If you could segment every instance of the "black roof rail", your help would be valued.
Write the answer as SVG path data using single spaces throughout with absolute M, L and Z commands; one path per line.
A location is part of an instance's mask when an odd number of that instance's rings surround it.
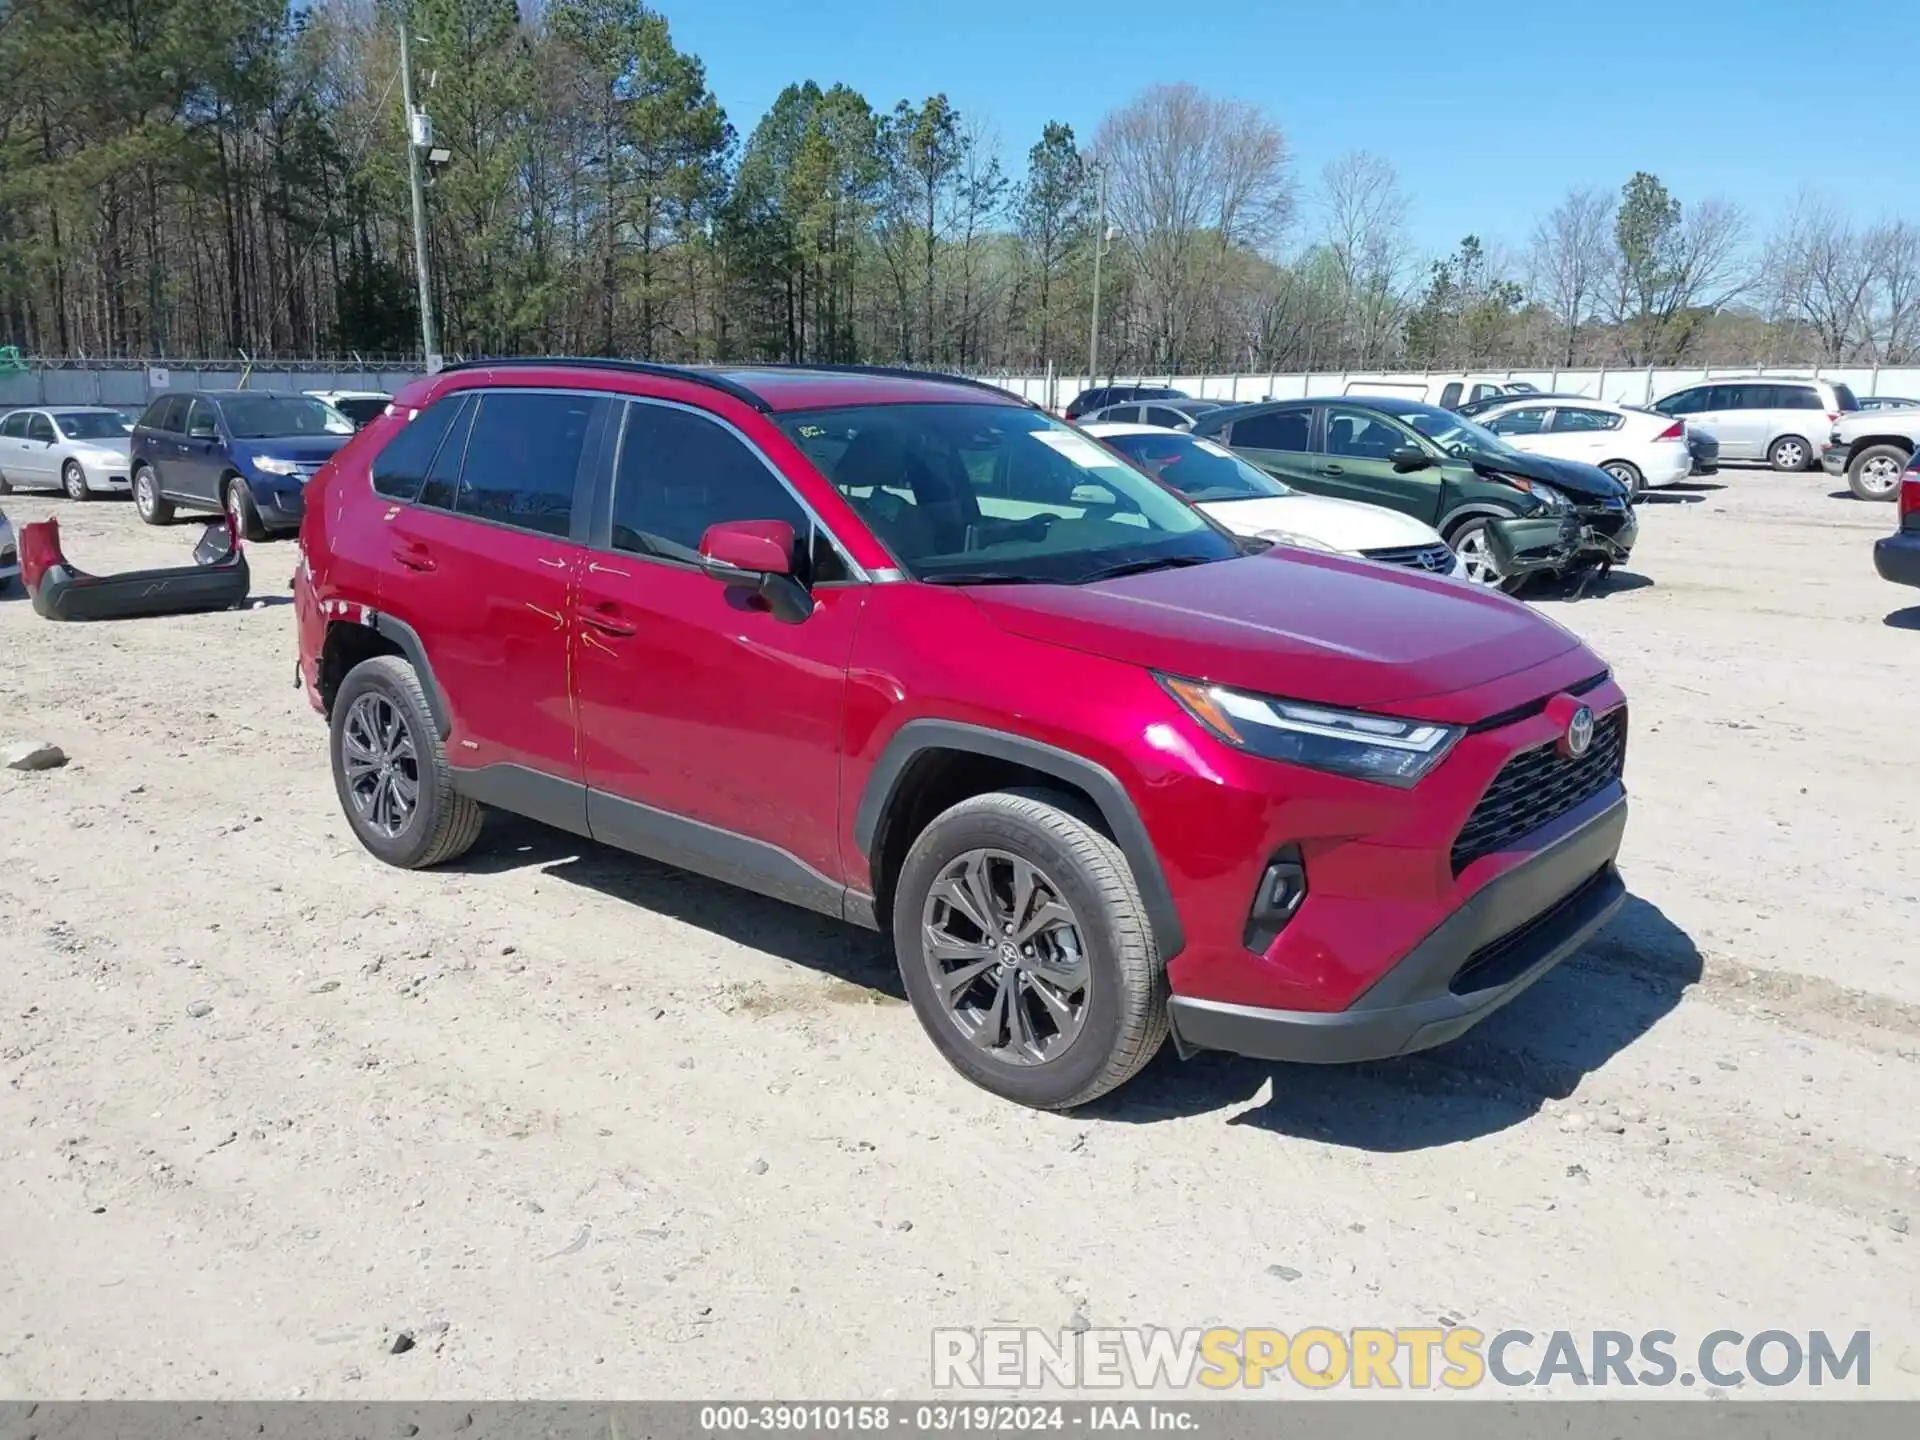
M 680 380 L 717 390 L 764 413 L 773 413 L 767 401 L 746 387 L 716 373 L 695 368 L 609 357 L 538 356 L 534 357 L 504 357 L 464 361 L 443 366 L 441 373 L 511 366 L 542 366 L 603 369 Z
M 862 374 L 960 385 L 987 390 L 1012 399 L 1030 408 L 1043 408 L 1024 396 L 991 382 L 971 377 L 935 371 L 923 371 L 905 367 L 846 363 L 765 362 L 739 362 L 737 367 L 743 370 L 787 370 L 797 372 L 818 372 L 832 374 Z

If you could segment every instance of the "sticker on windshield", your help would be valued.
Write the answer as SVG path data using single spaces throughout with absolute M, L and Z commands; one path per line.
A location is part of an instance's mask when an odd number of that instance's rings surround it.
M 1092 440 L 1075 432 L 1063 430 L 1037 430 L 1030 433 L 1034 439 L 1051 448 L 1081 469 L 1094 470 L 1113 467 L 1118 463 L 1110 454 Z

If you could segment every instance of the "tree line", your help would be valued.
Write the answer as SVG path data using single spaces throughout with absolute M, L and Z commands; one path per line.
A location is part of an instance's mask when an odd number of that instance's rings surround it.
M 603 353 L 683 361 L 879 362 L 992 371 L 1085 371 L 1096 247 L 1102 248 L 1100 367 L 1107 373 L 1749 362 L 1910 363 L 1920 359 L 1920 225 L 1894 217 L 1863 220 L 1805 193 L 1764 228 L 1731 203 L 1675 197 L 1653 173 L 1573 191 L 1535 224 L 1489 215 L 1517 244 L 1469 235 L 1447 256 L 1421 255 L 1409 235 L 1409 192 L 1389 161 L 1354 152 L 1303 178 L 1272 115 L 1184 83 L 1154 86 L 1120 104 L 1086 137 L 1057 121 L 1008 148 L 986 118 L 941 95 L 876 102 L 841 83 L 795 82 L 747 129 L 738 128 L 661 12 L 634 0 L 409 0 L 415 92 L 448 156 L 426 192 L 433 303 L 448 354 Z M 395 0 L 0 0 L 0 343 L 56 357 L 404 356 L 419 348 Z

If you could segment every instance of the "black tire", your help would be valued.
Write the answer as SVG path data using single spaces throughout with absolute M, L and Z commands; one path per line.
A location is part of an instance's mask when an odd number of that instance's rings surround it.
M 224 502 L 227 510 L 236 516 L 242 539 L 252 542 L 261 542 L 267 538 L 267 533 L 246 481 L 240 475 L 229 475 L 224 482 Z
M 1775 439 L 1769 447 L 1767 455 L 1768 463 L 1774 470 L 1787 473 L 1803 472 L 1817 462 L 1817 455 L 1811 443 L 1797 435 L 1783 435 Z
M 1622 461 L 1608 461 L 1600 468 L 1627 487 L 1629 501 L 1638 502 L 1646 492 L 1646 484 L 1642 472 L 1630 462 Z
M 1851 459 L 1847 471 L 1849 489 L 1857 499 L 1869 501 L 1890 501 L 1898 498 L 1901 487 L 1901 475 L 1911 456 L 1911 451 L 1905 447 L 1889 444 L 1880 444 L 1867 447 Z M 1890 467 L 1891 483 L 1885 483 Z
M 143 522 L 155 526 L 171 525 L 175 515 L 175 504 L 160 494 L 157 477 L 149 466 L 143 464 L 135 467 L 132 478 L 133 497 L 136 511 Z
M 893 899 L 893 934 L 903 982 L 918 1017 L 937 1049 L 968 1080 L 997 1095 L 1037 1109 L 1065 1109 L 1086 1103 L 1126 1082 L 1154 1057 L 1168 1034 L 1168 988 L 1164 968 L 1135 879 L 1121 849 L 1087 818 L 1072 797 L 1045 790 L 1009 790 L 973 796 L 937 816 L 915 840 L 902 866 Z M 1011 854 L 1036 867 L 1072 911 L 1089 967 L 1082 1025 L 1059 1056 L 1023 1065 L 990 1054 L 966 1039 L 940 997 L 921 942 L 922 920 L 929 893 L 945 867 L 971 850 L 984 848 Z
M 485 812 L 477 802 L 455 791 L 444 749 L 416 672 L 405 658 L 388 655 L 366 659 L 349 672 L 335 696 L 330 719 L 330 758 L 338 797 L 349 824 L 362 845 L 376 857 L 399 868 L 418 869 L 443 864 L 464 854 L 478 840 Z M 389 702 L 406 728 L 415 756 L 417 802 L 398 833 L 388 836 L 364 816 L 351 797 L 344 758 L 347 723 L 355 701 L 372 693 Z
M 13 488 L 11 482 L 6 478 L 4 474 L 0 474 L 0 495 L 4 495 L 13 493 Z
M 62 468 L 62 488 L 67 498 L 76 502 L 85 502 L 91 498 L 91 493 L 86 483 L 83 469 L 77 461 L 68 460 Z

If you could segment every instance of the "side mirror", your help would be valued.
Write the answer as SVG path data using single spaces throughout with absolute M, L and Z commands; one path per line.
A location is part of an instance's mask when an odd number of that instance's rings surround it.
M 1394 469 L 1398 472 L 1404 473 L 1430 467 L 1433 463 L 1432 457 L 1420 448 L 1412 446 L 1404 446 L 1394 450 L 1389 457 Z
M 703 573 L 725 585 L 751 587 L 777 620 L 797 624 L 811 616 L 813 605 L 811 594 L 792 576 L 792 557 L 795 541 L 793 527 L 785 521 L 727 521 L 710 526 L 700 540 Z
M 741 577 L 756 578 L 763 575 L 790 575 L 794 535 L 791 525 L 782 521 L 733 521 L 714 524 L 707 529 L 700 544 L 703 567 L 710 576 L 739 583 Z

